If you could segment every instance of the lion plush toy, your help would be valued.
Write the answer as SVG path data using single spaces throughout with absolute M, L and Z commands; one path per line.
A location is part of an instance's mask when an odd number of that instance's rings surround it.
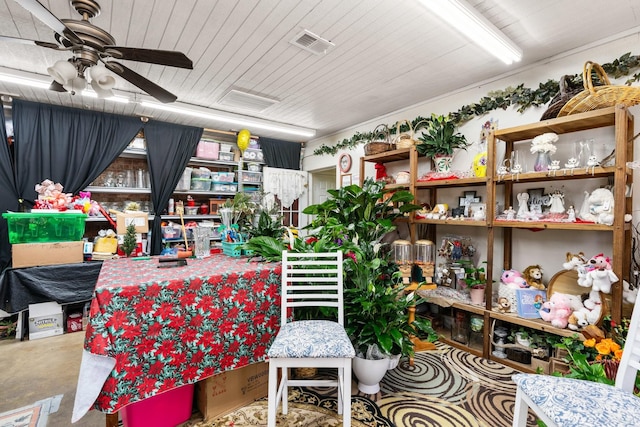
M 530 265 L 523 270 L 522 275 L 529 287 L 542 290 L 546 289 L 546 288 L 542 281 L 543 271 L 540 265 Z

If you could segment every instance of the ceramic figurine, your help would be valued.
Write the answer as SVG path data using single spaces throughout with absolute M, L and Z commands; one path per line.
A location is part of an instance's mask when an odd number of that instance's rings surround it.
M 528 206 L 529 194 L 525 192 L 517 194 L 517 198 L 519 205 L 517 214 L 517 218 L 522 219 L 527 218 L 531 215 L 530 214 Z

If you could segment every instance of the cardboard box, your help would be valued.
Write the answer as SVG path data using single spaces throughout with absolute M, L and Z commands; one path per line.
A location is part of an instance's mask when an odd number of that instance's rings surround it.
M 29 312 L 29 338 L 30 340 L 63 334 L 63 319 L 62 306 L 54 302 L 45 302 L 47 303 L 29 304 L 28 308 Z
M 268 395 L 268 362 L 261 362 L 238 369 L 224 372 L 196 383 L 196 399 L 198 408 L 203 415 L 205 421 L 225 414 Z
M 123 235 L 126 234 L 126 230 L 128 225 L 132 223 L 135 224 L 137 233 L 147 233 L 149 229 L 148 226 L 148 213 L 144 212 L 138 212 L 128 211 L 124 212 L 116 212 L 117 234 Z
M 15 268 L 75 263 L 83 262 L 83 241 L 75 242 L 28 243 L 12 245 L 12 267 Z
M 532 289 L 515 289 L 517 310 L 518 316 L 524 318 L 540 318 L 539 310 L 547 298 L 546 290 Z

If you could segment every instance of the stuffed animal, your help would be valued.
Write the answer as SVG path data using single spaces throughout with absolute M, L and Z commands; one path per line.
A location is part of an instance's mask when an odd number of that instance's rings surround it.
M 614 218 L 613 212 L 614 206 L 614 198 L 613 194 L 609 189 L 603 188 L 599 188 L 594 190 L 591 194 L 585 191 L 585 197 L 578 216 L 583 220 L 612 226 Z
M 586 285 L 591 287 L 593 291 L 600 291 L 607 294 L 611 293 L 611 288 L 612 284 L 618 281 L 618 277 L 612 270 L 602 269 L 596 269 L 589 271 L 586 275 Z
M 568 323 L 568 328 L 574 331 L 580 330 L 590 324 L 587 319 L 587 315 L 586 311 L 580 310 L 574 312 L 569 316 Z
M 577 267 L 584 265 L 587 261 L 583 252 L 574 253 L 568 252 L 566 254 L 566 262 L 562 264 L 564 269 L 567 270 L 577 269 Z
M 528 286 L 534 288 L 544 290 L 546 288 L 542 281 L 543 271 L 540 265 L 530 265 L 523 270 L 522 274 Z
M 501 276 L 501 282 L 508 286 L 510 288 L 517 289 L 524 288 L 528 287 L 527 283 L 525 279 L 519 271 L 513 269 L 508 270 L 504 270 Z
M 547 322 L 550 322 L 552 326 L 562 329 L 566 328 L 568 324 L 568 320 L 572 312 L 570 299 L 564 294 L 555 292 L 542 306 L 542 308 L 539 312 L 542 319 Z
M 637 299 L 638 289 L 637 287 L 631 288 L 631 286 L 629 282 L 625 280 L 623 280 L 623 297 L 624 301 L 628 303 L 633 304 L 635 303 Z
M 579 311 L 585 311 L 587 320 L 589 324 L 596 324 L 600 319 L 602 312 L 602 303 L 599 291 L 595 291 L 592 289 L 589 294 L 589 297 L 583 301 L 584 308 Z
M 499 297 L 497 301 L 498 305 L 498 310 L 502 313 L 507 313 L 511 312 L 511 304 L 508 298 L 504 297 Z
M 610 258 L 608 258 L 601 253 L 596 255 L 589 259 L 587 263 L 589 270 L 598 269 L 604 269 L 611 270 Z

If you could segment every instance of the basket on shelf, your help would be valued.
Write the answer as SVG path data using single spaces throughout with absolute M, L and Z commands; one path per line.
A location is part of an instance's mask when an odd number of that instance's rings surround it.
M 563 75 L 559 81 L 559 91 L 551 100 L 547 109 L 540 118 L 541 121 L 558 117 L 559 112 L 569 100 L 582 91 L 582 87 L 572 87 L 570 78 L 572 77 L 568 75 Z
M 620 85 L 611 85 L 607 75 L 603 68 L 598 64 L 587 60 L 583 68 L 583 79 L 584 89 L 572 98 L 562 107 L 557 116 L 560 117 L 589 111 L 614 106 L 618 104 L 622 104 L 629 107 L 640 103 L 640 87 Z M 594 86 L 592 79 L 592 70 L 594 70 L 599 79 L 604 84 L 601 86 Z
M 555 292 L 560 293 L 578 296 L 579 297 L 590 292 L 590 288 L 578 286 L 578 272 L 574 269 L 572 270 L 563 270 L 555 274 L 549 281 L 547 288 L 547 301 Z M 605 315 L 609 314 L 609 309 L 610 305 L 608 300 L 609 296 L 600 291 L 601 307 L 601 312 L 596 324 L 600 326 Z
M 389 131 L 386 125 L 381 124 L 374 129 L 372 133 L 371 141 L 367 143 L 364 147 L 364 151 L 365 155 L 370 155 L 382 153 L 391 150 L 395 149 L 395 144 L 392 144 L 389 139 Z
M 397 148 L 409 148 L 412 146 L 418 144 L 414 137 L 414 131 L 412 125 L 410 121 L 405 119 L 406 120 L 401 120 L 396 123 L 396 136 L 394 142 Z M 401 132 L 401 126 L 406 123 L 408 126 L 408 132 Z

